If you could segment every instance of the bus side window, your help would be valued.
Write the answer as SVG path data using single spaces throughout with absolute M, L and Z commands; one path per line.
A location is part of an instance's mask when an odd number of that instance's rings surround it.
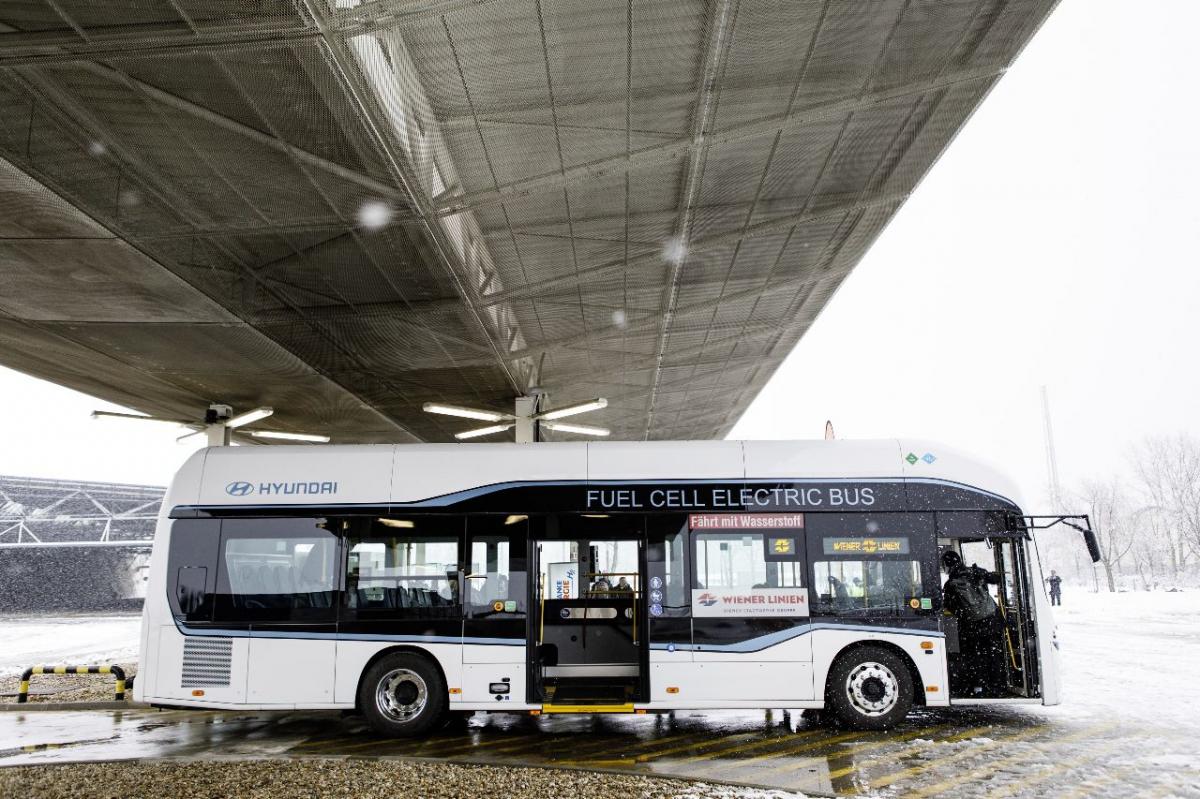
M 217 621 L 332 621 L 338 566 L 338 541 L 325 518 L 264 518 L 260 519 L 225 519 L 221 528 L 221 556 L 218 566 L 218 596 L 215 610 Z
M 527 519 L 520 515 L 495 516 L 480 515 L 468 517 L 468 544 L 463 589 L 469 616 L 482 618 L 500 615 L 505 618 L 526 612 L 527 575 L 526 559 Z
M 647 516 L 648 542 L 647 554 L 648 582 L 646 592 L 646 602 L 652 616 L 686 616 L 690 614 L 690 598 L 687 565 L 689 557 L 688 519 L 686 515 Z
M 463 526 L 463 517 L 412 516 L 380 518 L 347 539 L 348 548 L 344 606 L 360 620 L 395 618 L 454 618 L 460 614 L 458 574 L 459 550 Z
M 168 560 L 168 597 L 173 614 L 186 623 L 203 623 L 212 621 L 216 590 L 216 576 L 221 526 L 221 521 L 215 519 L 177 520 L 172 523 Z
M 920 563 L 914 560 L 826 560 L 814 562 L 814 586 L 817 599 L 814 611 L 834 615 L 908 615 L 921 608 L 922 581 Z M 916 598 L 919 607 L 913 608 L 910 604 Z

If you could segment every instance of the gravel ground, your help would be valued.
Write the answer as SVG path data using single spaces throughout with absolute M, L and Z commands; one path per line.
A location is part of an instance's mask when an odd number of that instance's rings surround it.
M 421 762 L 312 759 L 300 761 L 280 760 L 240 761 L 131 762 L 0 768 L 0 796 L 147 799 L 167 796 L 177 799 L 212 799 L 234 797 L 256 799 L 302 799 L 306 797 L 351 797 L 355 799 L 395 799 L 398 795 L 430 799 L 541 799 L 552 796 L 569 796 L 573 799 L 643 799 L 674 797 L 681 799 L 794 799 L 798 794 L 643 777 L 578 771 L 441 764 Z
M 35 675 L 31 678 L 29 702 L 73 702 L 114 701 L 115 681 L 112 675 L 73 675 Z M 0 690 L 7 694 L 11 692 L 13 696 L 0 696 L 0 703 L 15 703 L 19 680 L 19 674 L 0 677 Z M 137 673 L 137 666 L 121 664 L 125 669 L 127 678 Z M 132 701 L 132 689 L 127 687 L 125 697 L 126 701 Z

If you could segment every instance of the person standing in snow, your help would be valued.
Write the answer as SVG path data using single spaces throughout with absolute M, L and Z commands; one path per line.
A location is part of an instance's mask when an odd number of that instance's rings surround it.
M 1047 581 L 1049 585 L 1049 591 L 1052 604 L 1061 606 L 1061 585 L 1062 579 L 1057 574 L 1055 570 L 1051 570 L 1051 574 Z

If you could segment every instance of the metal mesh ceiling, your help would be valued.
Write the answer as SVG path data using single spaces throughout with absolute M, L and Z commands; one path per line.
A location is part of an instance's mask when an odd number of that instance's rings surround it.
M 0 15 L 0 363 L 148 412 L 195 415 L 209 401 L 275 406 L 283 429 L 329 432 L 338 441 L 444 440 L 463 426 L 421 413 L 421 402 L 436 400 L 508 410 L 514 396 L 540 385 L 557 405 L 601 394 L 611 402 L 595 419 L 621 438 L 712 438 L 725 434 L 1054 5 L 1055 0 L 733 0 L 653 2 L 625 0 L 259 0 L 5 0 Z

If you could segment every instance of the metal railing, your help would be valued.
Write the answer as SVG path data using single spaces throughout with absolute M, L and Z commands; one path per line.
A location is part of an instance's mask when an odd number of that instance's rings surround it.
M 40 665 L 29 667 L 22 673 L 18 689 L 17 703 L 27 703 L 31 677 L 35 675 L 100 674 L 112 674 L 115 679 L 115 701 L 124 701 L 126 687 L 132 687 L 133 678 L 126 679 L 126 673 L 120 665 L 105 664 L 105 665 L 50 666 Z

